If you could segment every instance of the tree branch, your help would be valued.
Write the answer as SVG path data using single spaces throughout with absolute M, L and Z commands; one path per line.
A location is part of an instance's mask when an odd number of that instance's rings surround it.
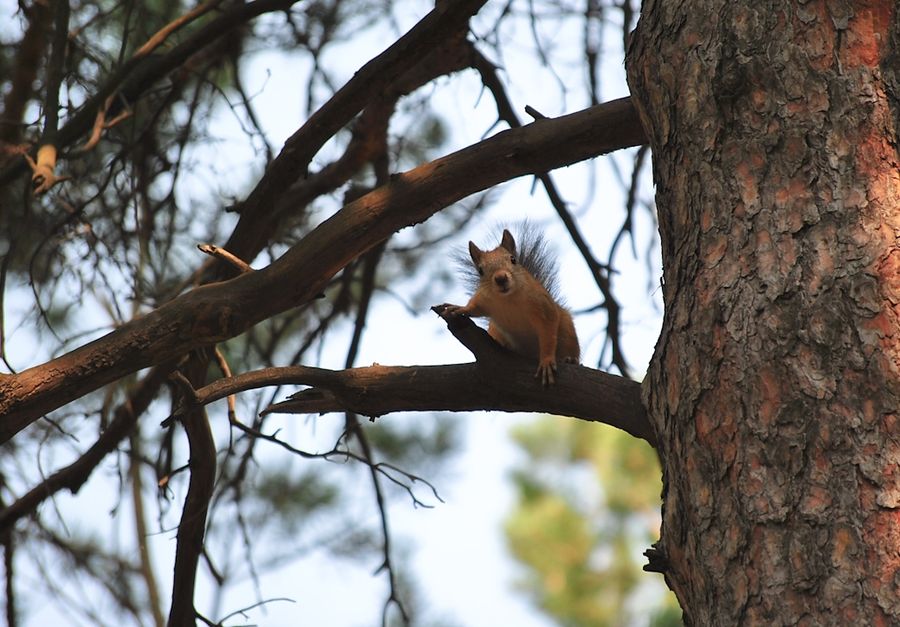
M 165 382 L 173 364 L 166 364 L 150 371 L 116 410 L 113 419 L 94 444 L 76 460 L 67 466 L 55 472 L 33 488 L 0 511 L 0 535 L 11 530 L 16 521 L 33 513 L 41 503 L 63 489 L 67 489 L 73 494 L 77 493 L 100 462 L 131 432 L 138 417 L 145 411 L 157 394 L 159 389 Z
M 16 374 L 0 377 L 0 443 L 5 442 L 39 417 L 129 373 L 182 356 L 189 351 L 234 337 L 260 321 L 315 298 L 341 268 L 400 229 L 424 221 L 439 210 L 471 194 L 516 177 L 564 166 L 624 147 L 640 144 L 645 138 L 632 102 L 625 98 L 557 118 L 537 121 L 521 128 L 504 131 L 484 141 L 391 178 L 390 182 L 350 203 L 321 224 L 270 266 L 226 281 L 199 287 L 124 325 L 109 334 L 56 359 Z
M 579 365 L 560 364 L 557 384 L 546 388 L 534 379 L 534 363 L 500 348 L 480 327 L 464 316 L 448 320 L 448 328 L 476 357 L 477 363 L 403 367 L 376 365 L 338 371 L 304 366 L 268 368 L 218 380 L 194 392 L 190 403 L 176 410 L 176 416 L 190 410 L 192 405 L 205 405 L 235 393 L 267 386 L 291 384 L 312 386 L 291 396 L 288 400 L 271 405 L 263 413 L 321 413 L 349 411 L 374 418 L 389 413 L 401 411 L 475 411 L 482 410 L 542 412 L 608 424 L 655 445 L 656 441 L 641 401 L 640 383 Z
M 240 4 L 218 15 L 164 54 L 132 57 L 118 68 L 109 78 L 59 130 L 54 143 L 61 151 L 93 128 L 98 111 L 105 106 L 108 97 L 121 90 L 128 93 L 128 97 L 132 102 L 149 89 L 158 81 L 183 64 L 189 57 L 237 27 L 264 13 L 287 10 L 299 0 L 258 0 L 245 4 Z M 4 185 L 21 174 L 24 165 L 17 163 L 0 170 L 0 185 Z
M 196 575 L 200 557 L 203 552 L 207 515 L 214 488 L 216 472 L 216 448 L 208 418 L 204 409 L 196 406 L 183 415 L 181 421 L 187 435 L 189 450 L 189 463 L 190 479 L 178 529 L 172 590 L 172 600 L 168 620 L 170 626 L 194 625 L 197 614 L 194 605 Z M 187 386 L 204 380 L 207 370 L 208 356 L 201 351 L 196 351 L 190 356 L 182 378 Z
M 366 136 L 379 136 L 378 129 L 387 123 L 398 99 L 437 77 L 469 66 L 469 47 L 465 39 L 469 19 L 484 4 L 485 0 L 459 0 L 440 4 L 398 41 L 367 63 L 287 140 L 282 151 L 267 167 L 264 175 L 254 189 L 240 205 L 240 219 L 224 247 L 250 262 L 266 243 L 285 212 L 295 213 L 297 206 L 297 195 L 305 204 L 321 183 L 328 185 L 328 173 L 340 175 L 360 159 L 366 158 L 373 147 L 365 145 Z M 362 111 L 356 127 L 363 127 L 362 145 L 352 139 L 345 156 L 313 177 L 307 178 L 309 163 L 322 146 L 338 131 L 349 123 Z M 294 193 L 284 193 L 292 185 Z M 232 275 L 219 273 L 220 278 Z M 365 128 L 367 123 L 375 128 Z

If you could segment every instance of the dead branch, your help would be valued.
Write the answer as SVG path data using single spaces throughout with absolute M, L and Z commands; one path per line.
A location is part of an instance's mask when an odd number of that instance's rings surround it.
M 133 54 L 131 62 L 135 62 L 139 59 L 147 56 L 160 46 L 174 32 L 213 9 L 223 0 L 209 0 L 172 21 L 158 31 Z M 117 90 L 107 96 L 102 106 L 98 108 L 94 123 L 88 140 L 76 152 L 86 152 L 92 150 L 99 142 L 103 131 L 111 128 L 122 121 L 130 117 L 133 113 L 128 107 L 128 102 L 125 103 L 125 109 L 107 122 L 106 118 L 107 114 L 116 98 L 121 97 L 119 91 Z
M 134 58 L 146 56 L 151 53 L 164 42 L 166 38 L 174 32 L 216 7 L 223 0 L 209 0 L 170 22 L 158 31 L 144 44 L 133 54 Z
M 253 268 L 245 261 L 241 259 L 224 248 L 211 244 L 198 244 L 197 247 L 200 251 L 213 257 L 224 261 L 242 273 L 247 272 L 252 272 Z
M 156 396 L 160 387 L 165 381 L 172 366 L 166 365 L 153 369 L 136 387 L 126 400 L 116 409 L 113 419 L 95 443 L 75 461 L 50 475 L 39 484 L 0 511 L 0 535 L 10 530 L 15 523 L 22 518 L 32 514 L 41 503 L 63 489 L 67 489 L 73 494 L 77 493 L 98 465 L 132 430 L 138 416 L 142 414 Z
M 71 178 L 68 176 L 57 176 L 55 172 L 57 161 L 57 149 L 53 144 L 49 143 L 41 146 L 37 153 L 37 161 L 33 160 L 27 153 L 24 153 L 24 157 L 32 171 L 32 177 L 31 177 L 33 193 L 38 197 L 48 191 L 57 184 Z
M 126 104 L 124 110 L 110 120 L 106 121 L 106 116 L 115 99 L 120 94 L 116 93 L 109 96 L 102 107 L 98 110 L 89 138 L 77 151 L 82 153 L 92 150 L 99 143 L 103 131 L 111 128 L 133 115 L 133 111 Z

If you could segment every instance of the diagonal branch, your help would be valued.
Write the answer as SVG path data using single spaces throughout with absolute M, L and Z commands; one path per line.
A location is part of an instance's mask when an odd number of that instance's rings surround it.
M 129 373 L 179 357 L 189 351 L 234 337 L 264 319 L 314 299 L 341 268 L 404 227 L 423 222 L 437 211 L 469 195 L 516 177 L 561 167 L 617 149 L 642 143 L 644 135 L 632 102 L 627 97 L 558 118 L 539 120 L 521 128 L 508 130 L 445 157 L 391 177 L 390 182 L 352 202 L 322 223 L 270 266 L 226 281 L 199 287 L 122 326 L 107 335 L 51 361 L 13 375 L 0 375 L 0 443 L 4 443 L 39 417 Z
M 439 4 L 408 32 L 383 52 L 367 63 L 287 140 L 281 152 L 267 167 L 265 173 L 253 190 L 240 206 L 240 220 L 225 247 L 250 261 L 266 241 L 277 220 L 284 212 L 285 189 L 307 178 L 309 164 L 324 144 L 365 109 L 369 109 L 369 117 L 379 121 L 381 109 L 385 125 L 395 100 L 441 74 L 447 74 L 467 66 L 465 38 L 469 18 L 479 10 L 486 0 L 457 0 Z M 288 204 L 291 210 L 297 205 Z
M 131 432 L 138 418 L 156 397 L 160 388 L 166 381 L 173 364 L 167 364 L 150 371 L 129 395 L 128 399 L 117 408 L 113 419 L 94 444 L 83 453 L 77 460 L 53 473 L 33 488 L 0 511 L 0 534 L 10 530 L 18 520 L 33 513 L 41 503 L 63 489 L 67 489 L 73 494 L 77 493 L 103 459 Z

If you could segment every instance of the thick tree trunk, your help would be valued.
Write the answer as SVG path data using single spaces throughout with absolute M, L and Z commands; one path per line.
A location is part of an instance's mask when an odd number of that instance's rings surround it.
M 900 622 L 900 194 L 898 147 L 900 19 L 896 0 L 787 3 L 777 0 L 702 0 L 687 4 L 647 0 L 629 52 L 628 76 L 652 146 L 664 265 L 665 322 L 645 387 L 645 399 L 658 436 L 665 481 L 661 550 L 667 558 L 667 580 L 678 596 L 689 622 L 698 625 L 886 625 Z

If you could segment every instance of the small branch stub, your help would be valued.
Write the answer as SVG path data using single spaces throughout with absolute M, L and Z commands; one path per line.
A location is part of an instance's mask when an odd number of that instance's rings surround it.
M 234 267 L 241 273 L 252 272 L 253 268 L 246 262 L 224 248 L 211 244 L 198 244 L 197 248 L 202 252 L 226 262 Z

